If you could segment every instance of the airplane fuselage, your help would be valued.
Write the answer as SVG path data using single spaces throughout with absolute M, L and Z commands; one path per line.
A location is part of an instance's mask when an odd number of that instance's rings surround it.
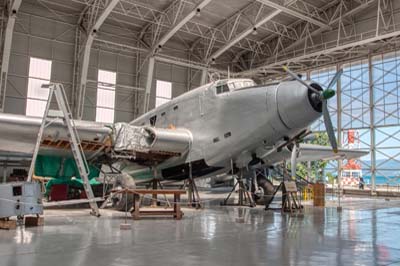
M 164 178 L 180 179 L 187 175 L 187 165 L 190 161 L 196 176 L 202 176 L 219 171 L 225 171 L 230 167 L 232 159 L 239 167 L 246 166 L 254 152 L 260 157 L 272 147 L 285 139 L 289 139 L 303 131 L 321 115 L 318 104 L 313 102 L 307 88 L 295 81 L 287 81 L 266 85 L 256 85 L 250 80 L 223 80 L 202 86 L 173 99 L 143 115 L 130 123 L 137 126 L 153 126 L 159 128 L 183 128 L 191 132 L 193 139 L 188 152 L 177 158 L 173 158 L 158 166 Z M 125 169 L 133 175 L 138 167 L 134 166 Z M 315 82 L 313 86 L 318 86 Z

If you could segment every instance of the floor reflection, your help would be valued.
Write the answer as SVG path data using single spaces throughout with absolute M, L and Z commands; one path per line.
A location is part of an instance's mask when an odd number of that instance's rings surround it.
M 138 221 L 131 221 L 133 225 L 130 231 L 119 231 L 119 225 L 124 221 L 123 214 L 109 210 L 103 211 L 103 216 L 99 218 L 88 216 L 87 211 L 77 210 L 69 212 L 52 210 L 52 214 L 45 218 L 46 225 L 41 228 L 19 228 L 14 231 L 0 231 L 0 265 L 117 265 L 307 265 L 383 265 L 394 264 L 400 261 L 400 244 L 398 240 L 400 220 L 400 208 L 392 206 L 385 208 L 344 209 L 340 214 L 334 208 L 316 208 L 306 207 L 303 218 L 294 217 L 275 211 L 265 211 L 261 208 L 221 207 L 215 206 L 202 210 L 185 210 L 184 220 L 176 221 L 168 219 L 145 219 Z

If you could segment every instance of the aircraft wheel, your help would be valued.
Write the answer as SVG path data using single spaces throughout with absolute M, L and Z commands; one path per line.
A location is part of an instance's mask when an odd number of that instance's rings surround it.
M 257 182 L 259 187 L 262 191 L 263 192 L 260 196 L 256 196 L 256 203 L 259 204 L 263 204 L 270 203 L 271 200 L 274 192 L 274 187 L 271 181 L 263 177 L 261 178 L 257 178 Z
M 112 203 L 112 207 L 117 210 L 125 212 L 127 208 L 129 212 L 129 210 L 133 206 L 134 200 L 134 195 L 132 194 L 118 193 L 114 193 L 111 198 Z M 120 189 L 129 188 L 131 189 L 136 187 L 136 185 L 133 178 L 129 175 L 125 173 L 123 173 L 117 178 L 116 179 L 114 185 L 114 189 Z

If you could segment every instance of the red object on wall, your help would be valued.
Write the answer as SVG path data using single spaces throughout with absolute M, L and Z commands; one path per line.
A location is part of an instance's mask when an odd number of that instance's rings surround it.
M 52 185 L 50 195 L 49 201 L 55 201 L 68 200 L 68 185 L 62 184 L 54 184 L 56 185 Z
M 350 144 L 354 144 L 355 138 L 355 134 L 353 133 L 356 133 L 352 130 L 349 130 L 348 133 L 348 143 Z
M 86 193 L 83 189 L 80 194 L 80 199 L 86 199 L 87 197 Z
M 343 166 L 343 169 L 346 170 L 359 170 L 361 169 L 361 165 L 358 163 L 353 159 L 349 159 L 346 165 Z

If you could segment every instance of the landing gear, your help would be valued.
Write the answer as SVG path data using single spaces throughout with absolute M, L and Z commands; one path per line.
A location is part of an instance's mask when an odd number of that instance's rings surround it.
M 256 205 L 251 194 L 246 187 L 244 183 L 244 181 L 241 173 L 240 176 L 236 176 L 236 182 L 230 193 L 228 195 L 220 204 L 222 206 L 244 206 L 255 207 Z M 238 203 L 227 203 L 230 198 L 232 194 L 236 189 L 238 186 Z
M 257 182 L 258 186 L 262 192 L 262 194 L 260 195 L 256 193 L 253 194 L 255 199 L 255 202 L 257 202 L 257 204 L 264 204 L 266 209 L 268 209 L 271 202 L 272 202 L 274 195 L 275 190 L 273 185 L 271 181 L 269 180 L 264 176 L 258 176 L 257 178 Z
M 115 193 L 115 194 L 111 196 L 112 205 L 116 210 L 120 211 L 124 211 L 126 210 L 126 206 L 132 206 L 134 201 L 134 196 L 135 195 L 131 194 L 124 195 L 124 193 Z M 136 184 L 131 176 L 125 173 L 121 173 L 121 175 L 116 178 L 114 185 L 114 189 L 123 189 L 127 188 L 132 189 L 136 188 Z

